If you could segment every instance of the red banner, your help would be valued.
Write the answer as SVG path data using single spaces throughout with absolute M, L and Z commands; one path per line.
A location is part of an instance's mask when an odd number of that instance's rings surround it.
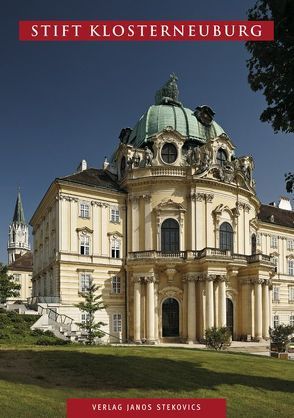
M 273 21 L 19 21 L 19 39 L 22 41 L 270 41 L 274 39 L 274 25 Z
M 111 399 L 67 399 L 67 418 L 123 418 L 127 417 L 138 418 L 193 418 L 226 418 L 226 401 L 223 399 L 149 399 L 123 399 L 119 398 Z

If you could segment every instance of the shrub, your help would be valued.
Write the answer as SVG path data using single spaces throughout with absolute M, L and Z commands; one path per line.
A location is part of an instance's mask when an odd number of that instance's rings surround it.
M 70 341 L 59 339 L 55 337 L 52 337 L 44 335 L 37 340 L 35 344 L 38 345 L 48 346 L 53 345 L 65 345 L 70 344 Z
M 207 348 L 211 348 L 216 350 L 220 350 L 225 349 L 231 345 L 231 334 L 229 328 L 225 327 L 218 328 L 216 327 L 211 327 L 205 331 L 205 343 L 207 347 Z
M 291 340 L 292 335 L 294 332 L 294 327 L 289 325 L 281 324 L 274 328 L 269 328 L 271 342 L 277 346 L 278 352 L 285 352 L 286 350 L 286 346 Z
M 44 332 L 42 330 L 38 329 L 34 329 L 30 331 L 30 335 L 33 336 L 37 336 L 35 337 L 39 336 L 43 336 L 44 334 Z

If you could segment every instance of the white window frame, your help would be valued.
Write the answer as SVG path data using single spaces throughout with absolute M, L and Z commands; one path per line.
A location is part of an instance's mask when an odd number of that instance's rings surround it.
M 90 255 L 90 236 L 86 234 L 81 234 L 80 237 L 79 250 L 80 248 L 80 255 Z M 83 251 L 82 249 L 83 247 Z
M 110 212 L 110 222 L 118 224 L 120 223 L 120 211 L 118 207 L 111 207 Z
M 120 240 L 116 237 L 112 237 L 111 240 L 111 258 L 121 258 L 121 240 Z
M 289 251 L 293 251 L 294 249 L 294 240 L 292 239 L 288 239 L 287 242 L 287 250 Z
M 272 235 L 270 239 L 270 244 L 271 248 L 278 248 L 278 237 L 276 235 Z
M 15 283 L 20 283 L 21 279 L 21 274 L 17 273 L 15 274 L 14 272 L 13 277 L 13 279 Z
M 288 275 L 293 276 L 294 276 L 294 259 L 290 258 L 292 259 L 288 259 Z
M 83 324 L 87 324 L 86 323 L 90 318 L 90 313 L 86 312 L 81 312 L 81 321 L 79 321 Z
M 89 219 L 90 217 L 90 207 L 89 203 L 85 202 L 80 202 L 79 209 L 79 216 L 84 219 Z
M 261 238 L 260 233 L 256 233 L 256 245 L 260 246 L 261 244 Z
M 273 297 L 272 302 L 275 303 L 279 303 L 280 301 L 280 288 L 281 287 L 273 285 L 275 286 L 273 286 L 272 297 Z
M 288 288 L 288 302 L 290 303 L 294 303 L 294 285 L 289 285 Z
M 275 272 L 278 272 L 278 264 L 279 260 L 277 256 L 273 256 L 272 259 L 273 264 L 274 262 L 275 268 Z
M 273 318 L 273 326 L 275 329 L 278 325 L 279 327 L 280 322 L 279 315 L 274 315 Z
M 122 314 L 120 313 L 115 313 L 114 312 L 112 320 L 113 319 L 112 323 L 113 327 L 113 332 L 116 333 L 122 332 Z
M 81 274 L 80 272 L 79 282 L 79 286 L 80 292 L 85 292 L 88 290 L 91 283 L 92 278 L 91 274 L 86 272 L 82 272 Z
M 111 279 L 111 293 L 114 294 L 121 294 L 121 277 L 119 276 L 113 276 Z
M 289 324 L 290 326 L 294 326 L 294 316 L 292 313 L 289 317 Z

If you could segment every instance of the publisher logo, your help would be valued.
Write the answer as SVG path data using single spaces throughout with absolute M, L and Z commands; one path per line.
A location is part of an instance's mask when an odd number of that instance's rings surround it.
M 67 402 L 67 418 L 93 418 L 99 416 L 99 418 L 116 418 L 131 417 L 136 418 L 138 417 L 143 418 L 147 417 L 164 418 L 226 418 L 226 401 L 223 399 L 118 399 L 114 399 L 69 399 Z

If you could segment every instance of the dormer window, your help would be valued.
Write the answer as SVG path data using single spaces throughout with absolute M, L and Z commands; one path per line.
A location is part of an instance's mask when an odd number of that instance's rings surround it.
M 177 149 L 175 145 L 171 143 L 167 143 L 163 145 L 161 152 L 161 156 L 163 161 L 168 164 L 171 164 L 175 162 L 177 158 Z
M 228 159 L 227 154 L 221 147 L 217 152 L 217 154 L 216 158 L 217 164 L 219 164 L 222 168 L 225 165 Z

